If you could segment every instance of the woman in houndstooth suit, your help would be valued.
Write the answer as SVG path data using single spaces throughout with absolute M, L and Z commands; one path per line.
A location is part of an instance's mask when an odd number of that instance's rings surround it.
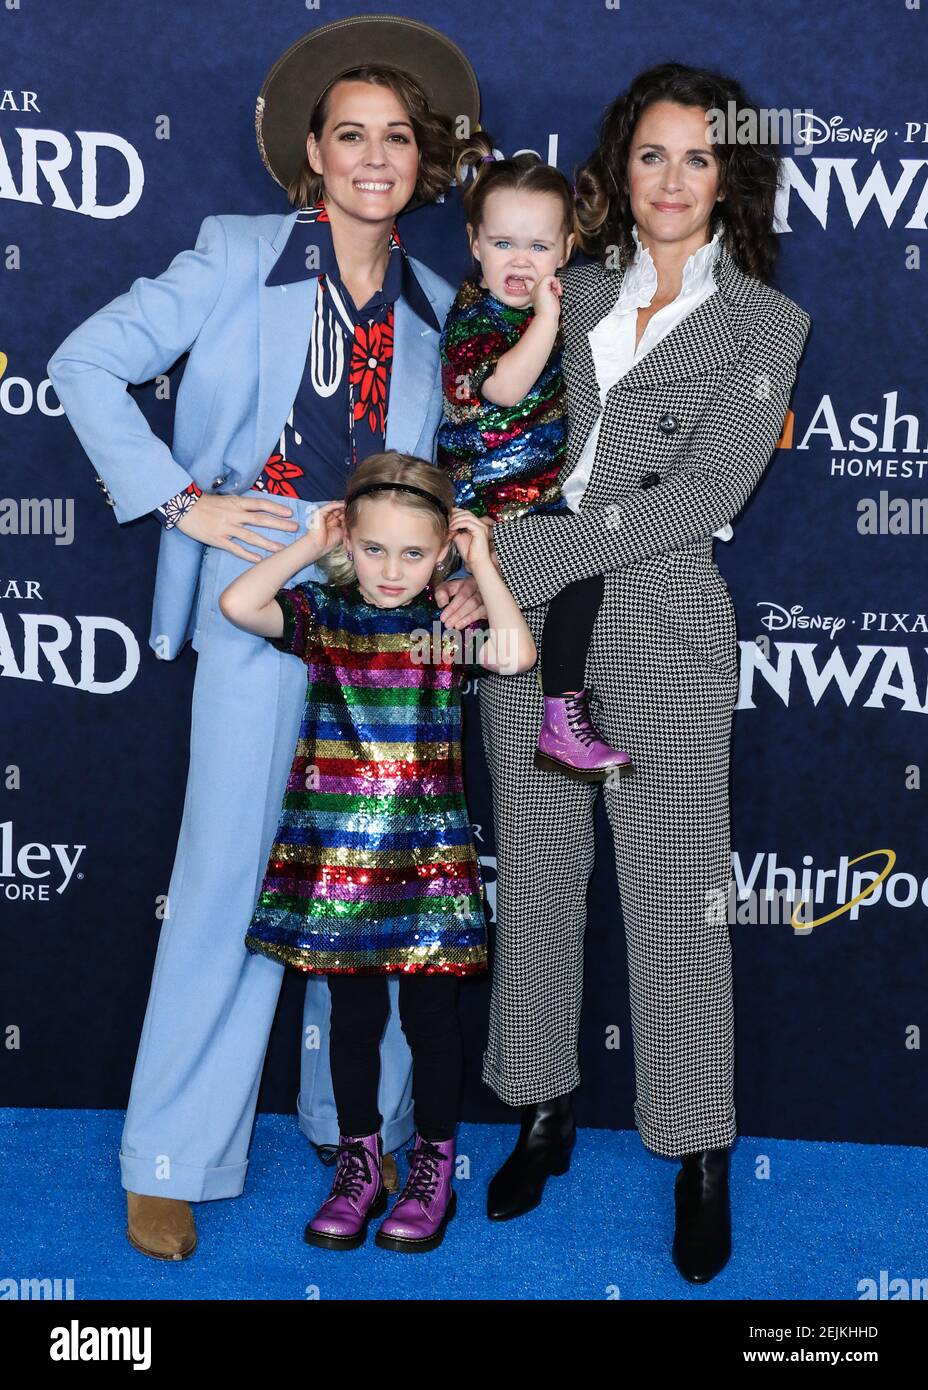
M 591 713 L 605 740 L 632 753 L 633 771 L 604 782 L 628 954 L 636 1083 L 635 1120 L 643 1141 L 655 1153 L 679 1158 L 673 1259 L 690 1282 L 710 1280 L 730 1256 L 727 1151 L 735 1136 L 731 947 L 725 907 L 731 873 L 728 786 L 730 733 L 737 686 L 736 627 L 730 594 L 713 558 L 712 537 L 736 516 L 759 481 L 777 445 L 810 322 L 809 315 L 766 283 L 777 251 L 773 220 L 780 161 L 772 147 L 712 141 L 706 112 L 749 106 L 737 83 L 680 65 L 666 64 L 639 75 L 603 116 L 599 147 L 576 177 L 584 250 L 600 259 L 563 270 L 564 365 L 570 413 L 568 453 L 560 478 L 579 499 L 572 515 L 525 516 L 493 530 L 497 563 L 539 643 L 547 602 L 569 581 L 604 573 L 605 594 L 586 665 Z M 481 680 L 482 726 L 494 788 L 498 866 L 496 956 L 483 1078 L 504 1102 L 524 1108 L 519 1141 L 490 1186 L 488 1214 L 504 1220 L 538 1205 L 547 1176 L 567 1170 L 575 1129 L 569 1094 L 577 1087 L 586 889 L 593 862 L 593 806 L 599 787 L 535 767 L 532 757 L 542 717 L 542 692 L 535 673 Z M 603 357 L 594 360 L 589 334 L 613 310 L 629 309 L 629 365 L 602 396 Z M 712 243 L 712 281 L 700 301 L 680 318 L 690 264 Z M 650 256 L 651 295 L 620 305 L 623 278 Z

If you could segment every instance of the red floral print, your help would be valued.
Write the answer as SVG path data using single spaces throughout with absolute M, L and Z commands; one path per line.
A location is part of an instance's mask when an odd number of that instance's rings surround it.
M 385 413 L 387 397 L 387 364 L 393 360 L 393 315 L 391 306 L 386 322 L 356 325 L 349 368 L 349 378 L 354 390 L 354 420 L 361 421 L 366 415 L 371 432 L 385 432 Z
M 304 469 L 295 462 L 284 459 L 280 453 L 273 453 L 267 460 L 261 476 L 254 486 L 269 493 L 296 498 L 300 495 L 290 480 L 304 476 Z

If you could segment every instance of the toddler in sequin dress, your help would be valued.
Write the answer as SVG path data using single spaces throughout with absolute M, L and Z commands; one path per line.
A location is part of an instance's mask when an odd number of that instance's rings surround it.
M 306 972 L 327 974 L 331 996 L 330 1061 L 340 1133 L 332 1192 L 304 1230 L 307 1243 L 332 1249 L 353 1249 L 365 1241 L 368 1222 L 386 1208 L 378 1107 L 380 1040 L 388 1014 L 387 973 L 400 975 L 399 1016 L 413 1055 L 415 1138 L 407 1184 L 376 1236 L 378 1246 L 401 1251 L 431 1250 L 439 1244 L 454 1210 L 454 1134 L 462 1076 L 462 1049 L 456 1001 L 460 977 L 487 970 L 483 888 L 462 784 L 460 679 L 469 663 L 502 674 L 530 669 L 537 656 L 530 630 L 490 556 L 488 525 L 467 511 L 455 510 L 451 481 L 431 463 L 392 450 L 369 455 L 349 478 L 345 502 L 325 503 L 313 513 L 308 533 L 244 571 L 218 601 L 224 616 L 307 665 L 307 689 L 299 736 L 277 831 L 245 943 L 248 949 Z M 432 587 L 457 565 L 456 550 L 477 578 L 490 627 L 461 634 L 443 629 Z M 330 583 L 305 582 L 286 588 L 288 578 L 324 557 Z
M 453 480 L 456 504 L 498 524 L 525 514 L 569 511 L 557 481 L 565 460 L 567 432 L 566 388 L 561 368 L 560 282 L 554 272 L 569 260 L 575 240 L 575 210 L 572 187 L 559 171 L 531 154 L 495 161 L 489 136 L 479 131 L 460 153 L 457 180 L 471 163 L 477 164 L 474 178 L 463 197 L 472 252 L 481 274 L 463 280 L 440 337 L 444 417 L 437 436 L 437 460 Z M 544 716 L 535 753 L 536 766 L 586 781 L 599 781 L 631 763 L 629 754 L 604 742 L 590 717 L 584 685 L 587 652 L 605 588 L 602 574 L 567 584 L 550 602 L 543 627 L 540 678 L 544 699 Z

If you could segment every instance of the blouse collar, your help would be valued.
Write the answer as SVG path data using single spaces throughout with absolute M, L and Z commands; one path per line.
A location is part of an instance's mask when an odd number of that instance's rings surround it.
M 658 276 L 650 251 L 641 241 L 636 223 L 632 228 L 632 234 L 636 247 L 635 257 L 626 269 L 619 297 L 619 304 L 626 308 L 634 301 L 634 307 L 645 307 L 650 304 L 658 285 Z M 713 276 L 713 268 L 721 252 L 724 233 L 724 228 L 720 227 L 709 242 L 698 248 L 689 257 L 683 269 L 681 294 L 687 294 L 702 288 Z

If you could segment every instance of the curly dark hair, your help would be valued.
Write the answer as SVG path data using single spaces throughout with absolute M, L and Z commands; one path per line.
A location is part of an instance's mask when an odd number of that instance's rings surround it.
M 562 227 L 565 239 L 572 233 L 579 235 L 573 189 L 569 181 L 562 172 L 530 150 L 509 158 L 494 159 L 494 140 L 486 130 L 481 129 L 458 141 L 454 161 L 454 171 L 457 184 L 461 186 L 461 205 L 475 237 L 482 226 L 487 197 L 494 190 L 510 189 L 528 193 L 548 193 L 559 199 L 562 211 Z M 466 171 L 472 167 L 474 171 L 473 179 L 465 184 Z
M 432 108 L 423 89 L 411 76 L 387 65 L 366 64 L 342 73 L 330 82 L 315 103 L 308 122 L 306 136 L 311 132 L 320 140 L 329 113 L 330 95 L 337 83 L 352 81 L 365 82 L 391 88 L 408 114 L 419 151 L 418 178 L 411 198 L 418 197 L 424 202 L 432 202 L 449 191 L 452 183 L 454 156 L 458 145 L 452 117 Z M 289 202 L 297 208 L 312 207 L 323 194 L 323 177 L 312 170 L 305 150 L 303 166 L 289 182 L 287 190 Z
M 578 244 L 588 256 L 603 257 L 608 248 L 617 248 L 619 268 L 625 267 L 637 251 L 631 231 L 634 224 L 628 182 L 628 163 L 634 131 L 644 111 L 659 100 L 727 112 L 732 102 L 739 115 L 745 110 L 755 113 L 757 131 L 762 130 L 758 108 L 748 101 L 741 86 L 730 77 L 670 61 L 639 72 L 627 89 L 612 101 L 601 118 L 598 148 L 576 171 Z M 725 196 L 715 207 L 710 236 L 722 225 L 724 245 L 744 273 L 766 282 L 773 271 L 779 247 L 773 223 L 776 194 L 781 182 L 781 158 L 776 143 L 716 142 L 713 147 L 720 164 L 720 192 Z

